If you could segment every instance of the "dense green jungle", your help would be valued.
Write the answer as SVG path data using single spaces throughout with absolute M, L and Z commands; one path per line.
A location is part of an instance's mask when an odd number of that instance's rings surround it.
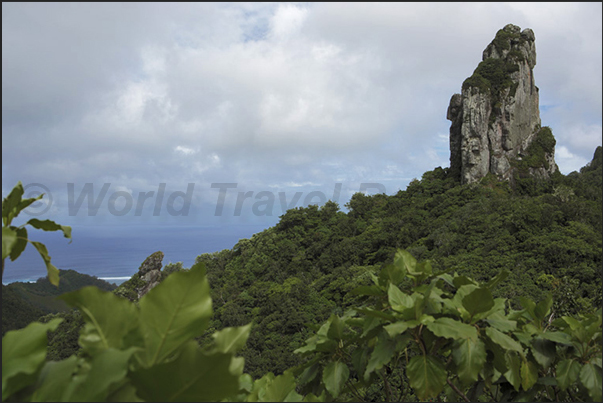
M 60 288 L 49 294 L 50 283 L 40 283 L 40 296 L 57 295 L 76 310 L 49 309 L 19 286 L 3 287 L 3 332 L 23 327 L 37 315 L 37 340 L 43 359 L 25 371 L 5 374 L 5 338 L 3 342 L 3 399 L 182 400 L 418 400 L 566 400 L 601 400 L 602 213 L 602 147 L 598 147 L 590 164 L 566 176 L 557 172 L 550 180 L 516 177 L 512 185 L 489 175 L 476 184 L 461 185 L 447 168 L 435 168 L 394 195 L 356 193 L 347 204 L 347 214 L 335 203 L 290 209 L 275 226 L 240 241 L 231 249 L 198 256 L 191 270 L 174 263 L 163 268 L 162 283 L 139 301 L 135 291 L 143 282 L 138 273 L 114 290 L 93 291 L 67 272 L 60 273 Z M 145 324 L 159 319 L 175 297 L 159 298 L 162 293 L 197 282 L 207 288 L 206 294 L 190 291 L 191 307 L 204 312 L 203 318 L 181 326 L 200 349 L 181 341 L 165 354 L 159 347 L 152 359 L 140 358 L 135 351 L 157 345 L 144 331 Z M 185 385 L 186 393 L 166 394 L 170 386 L 153 385 L 162 370 L 174 375 L 165 383 L 178 384 L 186 371 L 202 371 L 196 382 L 216 382 L 224 388 L 208 394 Z M 114 379 L 105 380 L 107 391 L 89 395 L 88 378 L 102 378 L 116 362 L 123 366 Z M 190 362 L 198 351 L 216 373 L 231 374 L 212 381 L 206 367 Z M 132 328 L 108 323 L 112 320 L 140 322 L 143 334 Z M 94 301 L 115 309 L 95 319 Z M 60 368 L 67 372 L 64 378 L 45 382 L 49 371 Z M 63 395 L 50 387 L 61 383 L 76 385 Z M 168 345 L 166 335 L 158 345 Z
M 70 310 L 68 305 L 55 297 L 68 292 L 75 291 L 86 286 L 95 286 L 103 290 L 110 291 L 114 290 L 116 286 L 100 279 L 70 270 L 59 270 L 61 280 L 58 288 L 51 284 L 47 278 L 40 278 L 34 283 L 17 282 L 2 286 L 2 336 L 8 331 L 22 328 L 45 315 Z

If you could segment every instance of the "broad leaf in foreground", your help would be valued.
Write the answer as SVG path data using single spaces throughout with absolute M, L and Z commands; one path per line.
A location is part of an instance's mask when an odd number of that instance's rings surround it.
M 478 380 L 478 376 L 486 361 L 486 351 L 484 343 L 481 340 L 465 339 L 456 340 L 453 346 L 452 354 L 454 362 L 457 366 L 458 376 L 461 382 L 465 385 Z
M 568 386 L 572 384 L 577 380 L 580 373 L 580 364 L 572 359 L 567 359 L 562 361 L 557 365 L 556 374 L 556 379 L 559 386 L 561 390 L 566 390 Z
M 126 342 L 126 336 L 137 329 L 139 325 L 138 318 L 138 308 L 128 300 L 117 296 L 110 292 L 106 292 L 92 286 L 90 286 L 58 297 L 81 311 L 86 324 L 80 334 L 79 343 L 84 349 L 91 353 L 110 348 L 120 349 L 128 346 Z
M 93 357 L 88 365 L 79 366 L 76 357 L 72 356 L 65 360 L 57 362 L 49 362 L 43 370 L 41 385 L 36 391 L 33 397 L 36 401 L 88 402 L 98 402 L 105 401 L 109 393 L 113 391 L 118 384 L 122 383 L 128 371 L 128 362 L 135 349 L 122 351 L 111 348 L 100 352 Z
M 588 391 L 590 396 L 593 400 L 598 402 L 602 400 L 602 390 L 603 386 L 602 381 L 602 372 L 601 368 L 596 366 L 591 363 L 586 363 L 582 368 L 579 375 L 581 383 Z
M 7 332 L 2 340 L 2 401 L 6 400 L 9 396 L 30 384 L 44 364 L 46 358 L 47 344 L 47 332 L 56 330 L 62 319 L 54 319 L 46 323 L 34 322 L 23 329 Z
M 9 256 L 17 241 L 17 233 L 15 229 L 7 227 L 2 227 L 2 259 L 4 260 Z
M 366 368 L 364 376 L 365 381 L 368 381 L 371 373 L 372 372 L 379 369 L 389 362 L 392 358 L 395 352 L 396 343 L 395 341 L 385 337 L 379 337 L 377 342 L 371 355 Z
M 36 248 L 43 260 L 46 266 L 48 278 L 51 284 L 58 286 L 59 284 L 59 270 L 55 266 L 51 264 L 51 258 L 48 253 L 48 251 L 45 245 L 39 242 L 31 241 L 31 244 Z
M 457 339 L 466 339 L 477 340 L 477 329 L 474 327 L 450 318 L 443 317 L 436 319 L 432 322 L 426 323 L 426 327 L 437 336 L 441 337 Z
M 538 369 L 536 365 L 532 362 L 528 360 L 522 360 L 520 372 L 521 379 L 521 383 L 523 390 L 527 391 L 537 382 L 538 378 Z
M 333 397 L 337 398 L 349 376 L 349 370 L 346 364 L 339 361 L 334 361 L 336 362 L 331 362 L 324 368 L 323 373 L 323 382 L 327 390 Z
M 523 354 L 523 348 L 519 343 L 509 336 L 499 331 L 492 327 L 487 327 L 486 332 L 487 336 L 495 343 L 504 349 L 507 350 L 515 351 L 519 353 Z
M 10 260 L 13 261 L 17 259 L 25 249 L 27 245 L 28 241 L 27 236 L 27 231 L 25 227 L 20 227 L 16 229 L 16 237 L 17 235 L 16 241 L 12 248 L 10 252 Z
M 226 328 L 213 334 L 214 341 L 217 351 L 224 353 L 234 353 L 244 347 L 251 330 L 251 324 L 243 326 Z
M 275 377 L 273 373 L 269 372 L 261 378 L 255 381 L 253 385 L 253 389 L 247 398 L 247 402 L 286 402 L 301 401 L 303 397 L 295 391 L 295 378 L 290 371 L 285 371 L 283 374 Z
M 203 263 L 192 265 L 191 270 L 178 272 L 169 276 L 140 300 L 140 310 L 141 328 L 145 342 L 147 357 L 146 363 L 150 366 L 161 362 L 187 341 L 202 334 L 208 323 L 212 313 L 212 305 L 209 288 Z
M 130 377 L 137 391 L 139 397 L 147 401 L 163 401 L 167 402 L 180 401 L 220 401 L 238 394 L 240 373 L 232 373 L 231 368 L 232 354 L 219 353 L 207 354 L 200 349 L 196 341 L 191 340 L 183 346 L 177 358 L 166 363 L 154 365 L 150 368 L 144 368 L 132 373 Z
M 78 359 L 74 354 L 67 359 L 60 361 L 50 361 L 45 364 L 38 379 L 38 385 L 32 396 L 31 401 L 38 402 L 46 401 L 51 402 L 65 401 L 65 394 L 73 378 L 73 374 L 77 371 Z
M 462 304 L 465 309 L 473 316 L 478 313 L 485 312 L 491 309 L 494 305 L 494 300 L 491 293 L 489 289 L 480 287 L 471 292 L 465 296 L 462 300 Z
M 446 370 L 442 362 L 433 356 L 425 355 L 419 355 L 412 358 L 408 364 L 406 372 L 412 388 L 419 399 L 424 400 L 437 397 L 446 383 L 447 375 Z
M 45 231 L 59 231 L 59 230 L 63 232 L 65 238 L 71 239 L 71 226 L 66 226 L 60 225 L 51 220 L 40 220 L 35 218 L 30 220 L 26 223 L 37 229 L 41 229 Z

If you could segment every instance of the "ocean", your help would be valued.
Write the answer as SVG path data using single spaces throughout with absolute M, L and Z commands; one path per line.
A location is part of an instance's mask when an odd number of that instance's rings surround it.
M 74 227 L 72 231 L 73 242 L 63 237 L 62 232 L 45 232 L 28 228 L 30 240 L 42 242 L 46 245 L 53 264 L 60 269 L 70 269 L 118 284 L 130 278 L 138 269 L 141 263 L 151 254 L 157 251 L 164 252 L 163 264 L 182 262 L 185 267 L 190 267 L 198 255 L 232 248 L 240 239 L 249 238 L 255 233 L 263 231 L 268 226 L 252 225 L 217 227 L 186 227 L 152 226 L 112 227 L 104 226 Z M 3 284 L 19 281 L 24 282 L 36 281 L 38 278 L 46 276 L 46 268 L 42 259 L 33 245 L 29 244 L 21 256 L 13 262 L 6 258 L 3 279 Z

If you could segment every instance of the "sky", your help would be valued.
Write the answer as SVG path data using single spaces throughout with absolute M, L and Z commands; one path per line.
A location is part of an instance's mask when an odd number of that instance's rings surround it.
M 481 60 L 482 51 L 508 22 L 535 31 L 537 62 L 534 72 L 539 89 L 542 125 L 550 126 L 557 140 L 555 161 L 566 175 L 589 162 L 602 137 L 602 3 L 403 3 L 399 4 L 347 3 L 126 4 L 2 3 L 2 197 L 20 180 L 26 188 L 26 197 L 46 192 L 45 200 L 29 207 L 23 218 L 52 219 L 64 225 L 216 225 L 275 224 L 286 209 L 333 199 L 343 207 L 355 191 L 394 194 L 426 171 L 449 166 L 449 121 L 445 120 L 449 100 Z

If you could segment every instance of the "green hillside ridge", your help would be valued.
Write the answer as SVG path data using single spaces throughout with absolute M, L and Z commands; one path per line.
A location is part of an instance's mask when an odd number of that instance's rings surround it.
M 279 374 L 304 360 L 293 352 L 318 326 L 333 314 L 341 315 L 348 307 L 359 304 L 361 298 L 350 291 L 362 285 L 369 285 L 371 273 L 377 275 L 384 264 L 391 263 L 396 249 L 405 249 L 419 259 L 430 259 L 435 270 L 450 270 L 485 282 L 502 270 L 510 271 L 509 278 L 493 291 L 495 297 L 507 297 L 516 308 L 521 296 L 539 301 L 552 291 L 555 303 L 553 310 L 557 316 L 591 312 L 601 305 L 602 211 L 602 178 L 601 147 L 598 147 L 590 164 L 566 176 L 558 174 L 553 181 L 537 182 L 532 187 L 512 189 L 505 183 L 486 176 L 479 184 L 461 185 L 448 175 L 448 169 L 437 168 L 392 196 L 355 194 L 347 205 L 349 212 L 344 214 L 334 202 L 289 210 L 275 226 L 238 242 L 232 249 L 198 256 L 195 263 L 205 263 L 215 312 L 204 336 L 198 338 L 201 345 L 207 344 L 215 330 L 254 323 L 249 339 L 241 354 L 245 359 L 245 371 L 257 378 L 269 371 Z M 60 316 L 67 319 L 52 336 L 48 347 L 54 357 L 65 358 L 78 349 L 74 324 L 82 323 L 76 314 L 65 313 Z M 118 295 L 136 302 L 136 292 L 144 283 L 138 273 L 113 291 Z M 168 264 L 163 269 L 163 280 L 171 273 L 184 270 L 181 264 Z
M 233 399 L 301 400 L 322 401 L 331 399 L 381 401 L 397 397 L 412 400 L 446 396 L 447 400 L 549 399 L 553 392 L 562 400 L 600 399 L 600 331 L 602 228 L 602 149 L 598 147 L 591 162 L 579 171 L 515 188 L 490 176 L 475 184 L 460 185 L 446 170 L 438 167 L 393 196 L 355 194 L 346 205 L 350 211 L 344 214 L 335 203 L 291 209 L 273 227 L 238 242 L 232 249 L 198 256 L 190 271 L 178 263 L 164 266 L 157 290 L 137 299 L 145 280 L 138 273 L 111 293 L 104 294 L 92 287 L 67 295 L 66 301 L 86 309 L 47 315 L 39 320 L 50 332 L 45 356 L 49 366 L 69 366 L 101 357 L 99 330 L 106 326 L 108 353 L 121 360 L 131 355 L 143 340 L 136 333 L 139 322 L 148 338 L 154 321 L 165 322 L 181 300 L 200 308 L 184 308 L 182 313 L 206 316 L 203 327 L 193 334 L 197 342 L 188 343 L 174 362 L 165 354 L 156 366 L 150 361 L 126 376 L 135 387 L 109 392 L 112 399 L 154 399 L 154 393 L 168 393 L 197 372 L 185 356 L 202 363 L 214 358 L 223 365 L 215 374 L 198 376 L 230 376 L 230 384 L 219 392 Z M 198 400 L 221 383 L 197 383 L 186 399 Z M 191 277 L 208 284 L 190 294 Z M 103 375 L 115 380 L 127 374 L 106 370 Z M 479 380 L 499 379 L 500 386 Z M 238 393 L 232 374 L 240 376 Z M 39 389 L 40 394 L 65 388 Z M 429 345 L 429 354 L 415 348 Z M 587 350 L 564 346 L 583 344 Z M 90 322 L 91 315 L 101 321 L 100 325 Z M 211 311 L 205 305 L 211 293 Z M 341 383 L 352 379 L 356 387 Z M 434 373 L 425 377 L 422 368 Z M 580 381 L 580 388 L 567 386 Z M 82 396 L 93 393 L 81 388 Z M 181 400 L 166 394 L 164 399 Z
M 40 278 L 34 283 L 17 282 L 2 286 L 2 334 L 4 335 L 7 331 L 21 328 L 47 314 L 66 311 L 71 309 L 64 302 L 55 298 L 59 295 L 77 290 L 86 286 L 94 286 L 106 291 L 113 291 L 116 286 L 96 277 L 80 273 L 74 270 L 60 270 L 60 283 L 58 288 L 52 285 L 46 277 Z
M 214 302 L 215 314 L 209 330 L 254 323 L 248 343 L 241 353 L 246 360 L 246 371 L 256 377 L 269 370 L 278 373 L 300 362 L 300 358 L 291 353 L 307 335 L 306 324 L 317 325 L 334 313 L 341 314 L 359 298 L 348 292 L 360 285 L 369 285 L 371 273 L 377 274 L 382 265 L 391 262 L 396 249 L 405 249 L 418 259 L 430 259 L 435 270 L 451 270 L 485 282 L 502 270 L 510 271 L 510 277 L 495 290 L 495 296 L 509 298 L 516 307 L 520 296 L 540 300 L 550 291 L 555 297 L 557 315 L 592 311 L 601 305 L 602 211 L 602 181 L 599 146 L 592 162 L 582 170 L 566 176 L 560 174 L 550 181 L 533 181 L 530 185 L 511 190 L 507 184 L 487 177 L 478 185 L 460 185 L 448 175 L 448 169 L 437 168 L 392 196 L 355 194 L 347 205 L 349 213 L 340 212 L 335 203 L 288 210 L 277 225 L 240 242 L 233 249 L 199 256 L 197 262 L 205 262 Z

